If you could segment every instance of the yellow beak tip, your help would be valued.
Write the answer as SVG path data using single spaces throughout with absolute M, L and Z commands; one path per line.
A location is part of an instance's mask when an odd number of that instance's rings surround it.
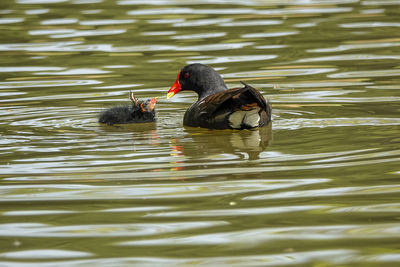
M 167 99 L 169 99 L 176 93 L 170 92 L 168 93 L 167 94 Z

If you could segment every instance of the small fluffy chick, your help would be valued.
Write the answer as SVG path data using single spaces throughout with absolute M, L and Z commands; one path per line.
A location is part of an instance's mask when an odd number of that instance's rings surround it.
M 132 102 L 129 106 L 129 104 L 115 106 L 101 112 L 99 118 L 99 122 L 109 125 L 117 124 L 121 124 L 138 123 L 152 122 L 156 121 L 155 106 L 158 98 L 152 98 L 144 101 L 137 99 L 130 91 L 130 99 Z

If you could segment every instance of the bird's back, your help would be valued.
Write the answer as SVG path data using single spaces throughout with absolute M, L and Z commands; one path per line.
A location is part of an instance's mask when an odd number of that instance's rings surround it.
M 244 83 L 244 87 L 231 89 L 211 95 L 201 100 L 194 103 L 186 112 L 184 118 L 184 125 L 195 127 L 203 127 L 213 129 L 246 129 L 258 127 L 266 125 L 271 121 L 271 108 L 269 104 L 258 90 Z

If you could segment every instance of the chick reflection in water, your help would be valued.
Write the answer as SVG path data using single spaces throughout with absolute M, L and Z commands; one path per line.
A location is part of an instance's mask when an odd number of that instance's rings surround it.
M 264 151 L 272 142 L 272 123 L 270 123 L 266 126 L 250 130 L 227 130 L 219 131 L 196 128 L 185 128 L 185 129 L 192 141 L 188 142 L 183 142 L 182 144 L 184 156 L 193 157 L 206 156 L 223 153 L 239 155 L 241 158 L 245 158 L 245 153 L 247 154 L 249 159 L 258 159 L 260 153 Z

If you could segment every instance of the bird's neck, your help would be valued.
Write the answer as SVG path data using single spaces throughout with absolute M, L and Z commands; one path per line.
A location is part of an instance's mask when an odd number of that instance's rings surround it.
M 209 85 L 208 86 L 203 88 L 197 92 L 198 94 L 198 101 L 199 101 L 211 95 L 227 90 L 227 87 L 224 82 L 223 84 L 219 84 Z

